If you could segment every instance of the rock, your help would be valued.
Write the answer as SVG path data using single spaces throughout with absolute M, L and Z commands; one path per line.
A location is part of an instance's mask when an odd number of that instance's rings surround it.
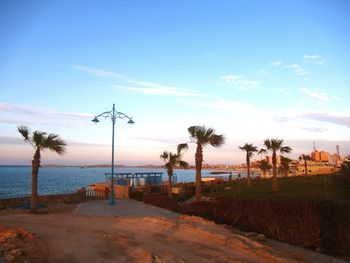
M 258 234 L 257 237 L 257 241 L 263 242 L 267 240 L 266 236 L 263 234 Z
M 258 234 L 254 232 L 245 232 L 244 235 L 246 237 L 256 237 Z

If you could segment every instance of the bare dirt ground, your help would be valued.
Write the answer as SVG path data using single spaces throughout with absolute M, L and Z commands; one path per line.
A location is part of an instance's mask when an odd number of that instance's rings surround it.
M 130 203 L 131 210 L 130 216 L 123 210 L 123 215 L 107 213 L 108 215 L 101 213 L 106 201 L 102 203 L 90 203 L 92 214 L 88 213 L 89 208 L 80 206 L 74 210 L 70 207 L 49 209 L 41 214 L 33 214 L 25 212 L 13 213 L 8 211 L 0 214 L 0 225 L 9 228 L 16 228 L 21 227 L 35 234 L 36 245 L 32 253 L 40 255 L 28 262 L 178 262 L 329 262 L 343 262 L 334 258 L 292 246 L 272 241 L 259 242 L 251 238 L 239 234 L 230 229 L 196 217 L 182 216 L 162 210 L 152 210 L 151 214 L 147 213 L 147 208 L 135 214 L 136 208 L 143 207 L 143 203 Z M 97 210 L 103 215 L 95 215 Z M 128 203 L 123 203 L 126 208 Z

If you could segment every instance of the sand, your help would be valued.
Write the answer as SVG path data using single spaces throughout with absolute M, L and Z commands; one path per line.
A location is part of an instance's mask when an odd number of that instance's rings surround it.
M 255 240 L 255 236 L 247 237 L 227 227 L 218 225 L 197 217 L 183 216 L 161 209 L 149 206 L 133 200 L 120 202 L 114 207 L 108 206 L 105 200 L 84 203 L 78 206 L 75 210 L 67 211 L 67 209 L 49 210 L 44 214 L 32 214 L 27 212 L 3 213 L 0 217 L 0 224 L 8 228 L 22 227 L 35 234 L 41 247 L 41 253 L 46 256 L 40 258 L 40 262 L 322 262 L 343 262 L 341 261 L 318 253 L 270 240 L 259 242 Z

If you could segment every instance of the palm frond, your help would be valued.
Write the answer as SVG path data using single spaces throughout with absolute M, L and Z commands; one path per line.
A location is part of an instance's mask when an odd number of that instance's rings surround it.
M 263 148 L 261 148 L 258 152 L 258 154 L 263 154 L 267 153 L 267 150 Z
M 297 158 L 300 160 L 308 161 L 312 159 L 310 155 L 304 154 L 301 155 Z
M 179 166 L 183 168 L 188 168 L 189 166 L 189 164 L 187 162 L 183 161 L 179 161 Z
M 47 133 L 43 132 L 37 130 L 35 131 L 34 131 L 32 136 L 33 142 L 34 142 L 36 147 L 39 148 L 47 148 L 44 146 L 44 142 L 46 139 L 46 134 Z
M 179 144 L 177 147 L 177 153 L 178 155 L 182 155 L 182 152 L 188 149 L 188 144 L 186 143 L 181 143 L 183 144 Z
M 56 154 L 63 155 L 65 152 L 65 148 L 66 144 L 64 140 L 61 139 L 58 135 L 54 134 L 49 134 L 46 138 L 46 133 L 43 133 L 45 137 L 44 136 L 44 140 L 42 144 L 44 149 L 45 148 L 46 148 L 52 151 L 58 153 Z
M 205 126 L 204 128 L 205 136 L 206 138 L 210 138 L 211 136 L 215 134 L 215 130 L 212 128 L 205 129 Z
M 23 125 L 21 125 L 17 127 L 19 133 L 23 136 L 25 141 L 28 141 L 29 139 L 29 132 L 30 132 L 28 127 Z
M 270 139 L 265 139 L 264 142 L 264 144 L 267 150 L 271 149 L 271 143 Z
M 199 126 L 190 126 L 188 129 L 188 131 L 190 135 L 191 139 L 197 138 L 196 137 L 196 131 L 198 127 Z
M 253 153 L 258 151 L 258 148 L 251 143 L 252 144 L 245 143 L 245 145 L 239 147 L 239 149 L 240 149 L 247 152 Z
M 271 148 L 274 150 L 278 151 L 281 147 L 283 143 L 283 140 L 275 138 L 276 139 L 273 139 L 269 140 L 271 141 Z
M 166 151 L 164 151 L 160 156 L 161 159 L 165 161 L 167 161 L 167 160 L 169 157 L 169 153 Z
M 268 161 L 264 159 L 262 160 L 257 163 L 257 167 L 263 171 L 269 171 L 272 167 L 268 162 Z
M 209 140 L 211 146 L 212 145 L 214 147 L 218 147 L 224 144 L 226 139 L 224 135 L 219 135 L 213 134 L 212 136 L 211 134 L 210 141 Z
M 179 155 L 175 154 L 174 154 L 170 152 L 169 157 L 169 163 L 171 163 L 173 167 L 174 166 L 175 166 L 178 161 L 179 157 Z
M 280 152 L 283 153 L 291 153 L 292 152 L 292 148 L 288 146 L 284 146 L 280 148 Z

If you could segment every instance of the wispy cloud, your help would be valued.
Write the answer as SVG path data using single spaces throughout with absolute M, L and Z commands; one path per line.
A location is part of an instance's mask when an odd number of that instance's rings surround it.
M 197 91 L 165 85 L 159 83 L 133 79 L 126 76 L 122 74 L 110 71 L 88 67 L 80 65 L 70 65 L 73 69 L 81 71 L 97 77 L 108 78 L 116 79 L 124 83 L 120 85 L 110 85 L 119 89 L 123 89 L 132 92 L 143 94 L 153 95 L 170 96 L 180 96 L 178 97 L 191 96 L 193 97 L 206 96 Z
M 307 131 L 311 132 L 322 133 L 326 131 L 327 131 L 327 129 L 320 127 L 301 127 L 301 129 Z
M 281 61 L 277 60 L 273 61 L 272 60 L 269 64 L 269 65 L 274 66 L 279 66 L 283 63 Z
M 117 85 L 111 85 L 114 87 L 137 93 L 152 95 L 169 96 L 187 97 L 188 96 L 194 97 L 205 96 L 197 92 L 185 89 L 170 87 L 160 85 L 156 87 L 154 83 L 152 86 L 136 87 Z
M 76 70 L 87 73 L 94 76 L 99 77 L 110 78 L 114 78 L 122 80 L 126 80 L 127 78 L 122 74 L 116 72 L 108 71 L 106 70 L 93 68 L 81 65 L 70 65 L 70 67 Z
M 88 119 L 89 119 L 93 116 L 85 113 L 63 112 L 57 111 L 53 109 L 36 107 L 25 105 L 8 104 L 0 102 L 0 123 L 15 123 L 22 122 L 23 124 L 44 123 L 53 123 L 64 126 L 68 125 L 72 123 L 86 123 Z
M 350 127 L 350 115 L 349 113 L 343 114 L 338 114 L 320 113 L 307 113 L 303 114 L 303 117 L 315 120 L 320 121 L 326 122 L 333 123 L 345 126 Z
M 303 54 L 303 59 L 305 63 L 316 64 L 320 65 L 324 65 L 326 63 L 326 59 L 323 58 L 319 55 L 315 54 L 313 55 L 305 54 L 304 56 Z
M 303 69 L 300 65 L 296 64 L 289 64 L 291 65 L 286 65 L 283 67 L 292 69 L 295 74 L 301 76 L 305 78 L 303 79 L 309 79 L 309 78 L 311 74 L 311 73 L 308 72 Z
M 316 89 L 303 88 L 299 88 L 299 90 L 300 92 L 305 94 L 306 95 L 310 98 L 317 101 L 328 102 L 332 100 L 340 100 L 340 98 L 333 96 L 328 95 L 328 94 L 323 91 Z
M 259 84 L 258 81 L 254 80 L 250 80 L 246 79 L 246 77 L 242 75 L 223 75 L 219 78 L 223 81 L 240 90 L 244 90 L 255 89 L 258 85 Z
M 233 100 L 228 100 L 221 98 L 215 98 L 217 99 L 212 99 L 209 101 L 197 101 L 185 99 L 180 100 L 185 104 L 199 107 L 213 109 L 217 110 L 221 110 L 225 112 L 232 112 L 236 113 L 240 112 L 242 114 L 243 112 L 246 113 L 256 112 L 256 110 L 252 104 L 248 102 L 237 101 Z

